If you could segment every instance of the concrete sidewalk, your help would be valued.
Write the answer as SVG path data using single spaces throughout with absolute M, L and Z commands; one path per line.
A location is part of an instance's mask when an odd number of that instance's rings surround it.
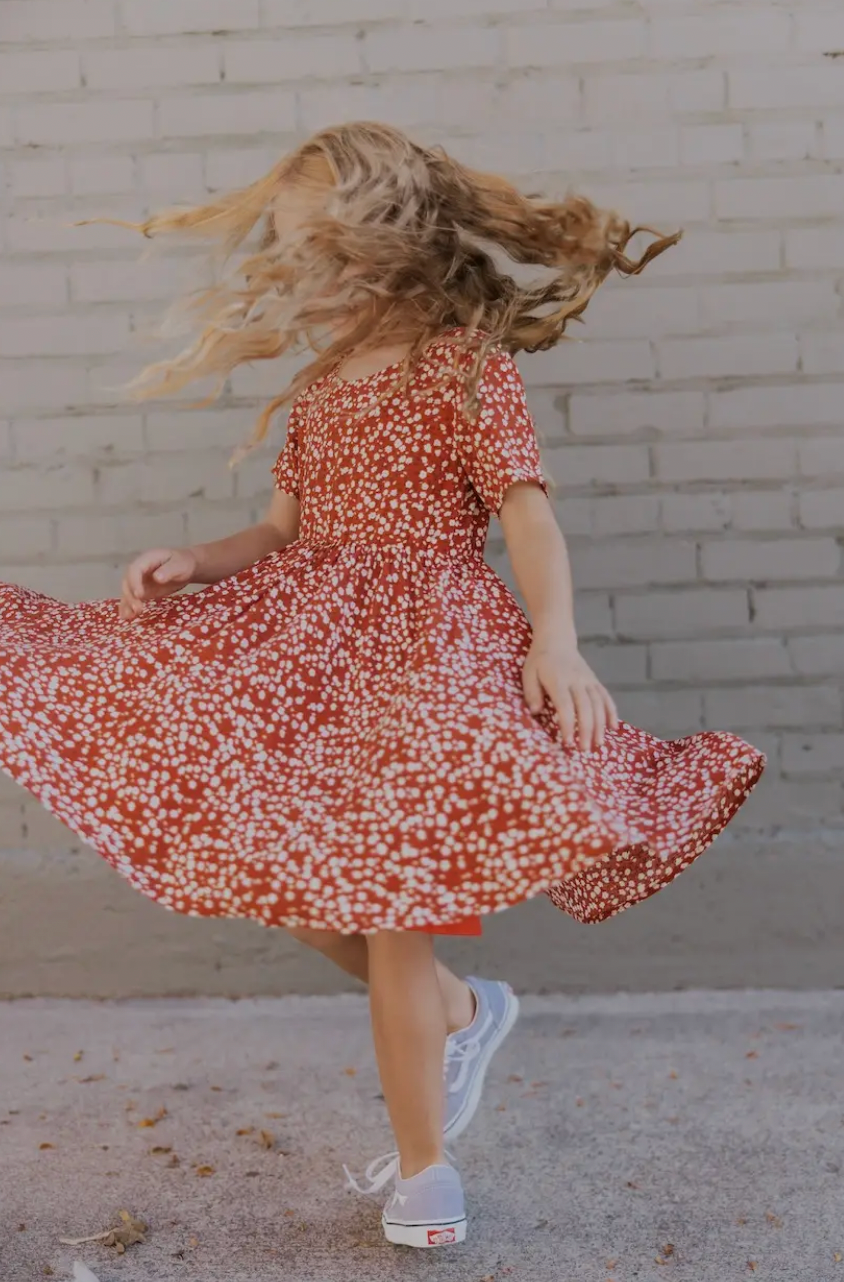
M 844 1282 L 844 1081 L 844 993 L 763 993 L 526 999 L 523 1022 L 493 1065 L 481 1113 L 456 1148 L 471 1202 L 470 1241 L 451 1251 L 412 1253 L 384 1245 L 378 1225 L 380 1207 L 343 1189 L 342 1162 L 359 1169 L 391 1143 L 369 1044 L 365 1002 L 356 997 L 219 1000 L 156 1000 L 115 1003 L 24 1001 L 0 1006 L 0 1277 L 6 1282 L 70 1278 L 74 1259 L 83 1259 L 102 1282 L 271 1282 L 393 1282 L 401 1278 L 477 1282 L 725 1282 L 753 1277 L 770 1282 Z M 58 1239 L 92 1234 L 109 1225 L 122 1207 L 149 1221 L 148 1239 L 119 1258 L 102 1245 L 63 1247 Z

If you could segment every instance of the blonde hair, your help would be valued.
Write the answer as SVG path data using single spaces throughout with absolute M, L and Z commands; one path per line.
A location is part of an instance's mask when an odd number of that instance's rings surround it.
M 427 345 L 447 330 L 461 329 L 461 343 L 475 353 L 464 379 L 466 408 L 473 408 L 484 359 L 493 344 L 509 352 L 546 350 L 558 343 L 611 272 L 632 277 L 680 238 L 637 228 L 577 195 L 558 202 L 522 194 L 506 179 L 467 168 L 438 148 L 424 148 L 385 124 L 358 122 L 322 130 L 251 185 L 204 206 L 164 212 L 132 226 L 148 237 L 181 232 L 213 242 L 224 265 L 241 249 L 247 254 L 212 287 L 195 294 L 183 305 L 196 336 L 176 357 L 148 366 L 131 385 L 140 399 L 167 395 L 208 376 L 216 379 L 215 400 L 232 370 L 243 364 L 309 348 L 313 357 L 260 414 L 252 444 L 261 441 L 275 412 L 354 353 L 407 340 L 411 345 L 405 367 L 409 371 Z M 286 193 L 305 190 L 316 195 L 313 215 L 298 232 L 278 242 L 271 217 Z M 543 281 L 521 284 L 494 259 L 497 251 L 516 263 L 545 269 Z M 626 256 L 629 240 L 641 230 L 655 238 L 638 260 Z M 247 246 L 257 228 L 261 238 Z

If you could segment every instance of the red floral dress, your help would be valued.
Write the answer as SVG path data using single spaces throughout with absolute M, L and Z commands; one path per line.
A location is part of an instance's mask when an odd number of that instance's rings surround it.
M 464 414 L 453 362 L 468 359 L 448 335 L 429 349 L 406 385 L 397 366 L 356 381 L 331 376 L 312 386 L 292 409 L 286 443 L 274 469 L 277 486 L 301 500 L 301 535 L 295 543 L 221 583 L 153 603 L 135 623 L 119 621 L 115 600 L 70 606 L 23 588 L 0 584 L 0 765 L 148 896 L 176 912 L 354 932 L 389 928 L 473 932 L 477 918 L 543 892 L 579 921 L 597 922 L 656 892 L 699 855 L 741 805 L 765 765 L 761 754 L 731 734 L 708 732 L 666 744 L 625 723 L 591 755 L 563 746 L 550 706 L 534 717 L 521 694 L 521 668 L 531 639 L 528 623 L 508 589 L 482 559 L 488 523 L 514 481 L 543 484 L 534 431 L 516 366 L 502 351 L 486 358 L 477 419 Z

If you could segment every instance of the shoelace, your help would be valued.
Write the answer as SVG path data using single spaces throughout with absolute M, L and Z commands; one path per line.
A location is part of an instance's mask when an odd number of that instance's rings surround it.
M 347 1187 L 358 1193 L 366 1196 L 378 1193 L 397 1175 L 399 1167 L 399 1153 L 395 1151 L 378 1156 L 368 1165 L 362 1178 L 368 1181 L 368 1187 L 364 1187 L 356 1178 L 344 1163 L 343 1169 L 347 1179 Z
M 377 1194 L 399 1173 L 399 1154 L 397 1150 L 377 1157 L 366 1168 L 363 1178 L 369 1183 L 365 1188 L 352 1173 L 344 1163 L 343 1169 L 347 1179 L 346 1187 L 365 1196 Z M 453 1163 L 455 1158 L 447 1150 L 444 1155 Z
M 446 1044 L 445 1075 L 453 1064 L 459 1064 L 459 1068 L 454 1081 L 449 1086 L 449 1093 L 455 1093 L 463 1088 L 473 1060 L 477 1058 L 481 1050 L 481 1041 L 492 1021 L 491 1016 L 488 1014 L 482 1026 L 473 1037 L 460 1041 L 449 1038 Z

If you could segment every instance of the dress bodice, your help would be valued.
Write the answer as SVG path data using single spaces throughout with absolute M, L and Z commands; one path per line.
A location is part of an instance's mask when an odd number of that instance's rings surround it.
M 400 366 L 394 365 L 362 379 L 344 380 L 332 374 L 309 387 L 291 409 L 287 441 L 274 469 L 278 489 L 296 494 L 301 504 L 300 538 L 306 542 L 421 543 L 458 556 L 478 557 L 482 552 L 491 513 L 498 511 L 508 486 L 519 479 L 543 484 L 536 436 L 517 367 L 509 355 L 495 350 L 486 360 L 479 387 L 479 411 L 475 417 L 466 413 L 459 362 L 470 358 L 445 338 L 430 347 L 410 377 L 403 380 Z

